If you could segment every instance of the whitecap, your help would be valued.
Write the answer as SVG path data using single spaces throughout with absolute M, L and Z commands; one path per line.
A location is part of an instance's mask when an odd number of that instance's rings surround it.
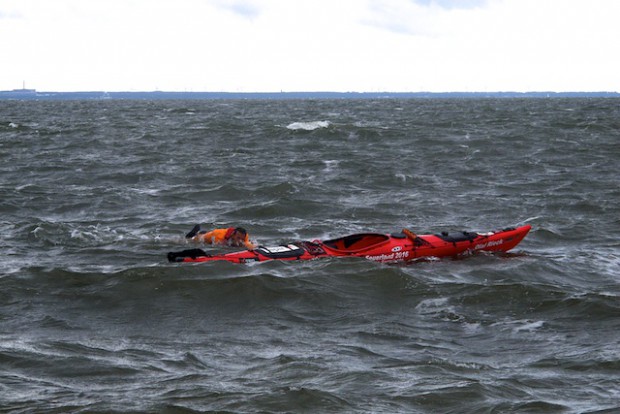
M 339 167 L 340 161 L 338 160 L 323 160 L 324 165 L 325 163 L 325 168 L 322 170 L 327 173 L 328 173 L 333 171 Z
M 514 330 L 515 332 L 534 331 L 542 328 L 546 325 L 544 321 L 531 321 L 527 320 L 529 321 L 517 321 L 517 323 L 524 323 L 520 326 L 517 326 Z
M 294 122 L 286 126 L 286 128 L 292 130 L 301 130 L 312 131 L 321 128 L 325 128 L 329 127 L 330 123 L 329 121 L 313 121 L 309 122 Z
M 546 326 L 546 322 L 542 320 L 533 321 L 533 320 L 526 319 L 524 320 L 502 321 L 493 324 L 490 326 L 505 326 L 512 330 L 513 333 L 533 332 L 541 329 Z
M 436 313 L 439 309 L 439 311 L 444 310 L 450 307 L 448 304 L 448 298 L 443 297 L 439 298 L 423 299 L 415 308 L 419 312 L 423 314 Z

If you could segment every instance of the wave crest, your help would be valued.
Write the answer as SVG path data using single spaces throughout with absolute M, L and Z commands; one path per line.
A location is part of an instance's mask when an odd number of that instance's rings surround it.
M 327 128 L 331 125 L 329 121 L 312 121 L 308 122 L 294 122 L 285 127 L 290 130 L 299 130 L 312 131 L 321 128 Z

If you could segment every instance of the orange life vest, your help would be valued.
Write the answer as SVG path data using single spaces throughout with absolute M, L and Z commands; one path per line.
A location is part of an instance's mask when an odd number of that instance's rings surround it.
M 212 244 L 231 245 L 231 241 L 230 239 L 235 230 L 234 226 L 229 228 L 216 229 L 201 235 L 200 234 L 202 241 L 208 244 Z M 247 233 L 243 242 L 246 248 L 252 249 L 255 247 L 250 241 Z

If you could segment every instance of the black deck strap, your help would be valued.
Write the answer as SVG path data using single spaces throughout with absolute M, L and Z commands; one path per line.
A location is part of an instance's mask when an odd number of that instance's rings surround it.
M 168 252 L 167 257 L 169 262 L 182 262 L 184 258 L 188 258 L 195 259 L 198 257 L 202 257 L 209 256 L 204 250 L 196 248 L 192 249 L 189 249 L 177 252 Z

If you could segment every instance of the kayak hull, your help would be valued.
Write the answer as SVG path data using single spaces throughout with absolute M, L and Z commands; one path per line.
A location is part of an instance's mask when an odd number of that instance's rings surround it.
M 256 249 L 220 254 L 210 255 L 200 249 L 193 249 L 168 253 L 168 259 L 172 262 L 201 262 L 224 261 L 235 263 L 244 263 L 277 260 L 309 260 L 327 257 L 357 257 L 378 262 L 391 263 L 406 262 L 428 257 L 445 258 L 474 253 L 478 251 L 495 252 L 507 252 L 519 244 L 531 229 L 530 224 L 485 233 L 467 232 L 415 235 L 408 231 L 390 234 L 368 233 L 355 234 L 336 239 L 323 241 L 319 240 L 295 242 L 283 245 L 271 247 L 260 246 Z

